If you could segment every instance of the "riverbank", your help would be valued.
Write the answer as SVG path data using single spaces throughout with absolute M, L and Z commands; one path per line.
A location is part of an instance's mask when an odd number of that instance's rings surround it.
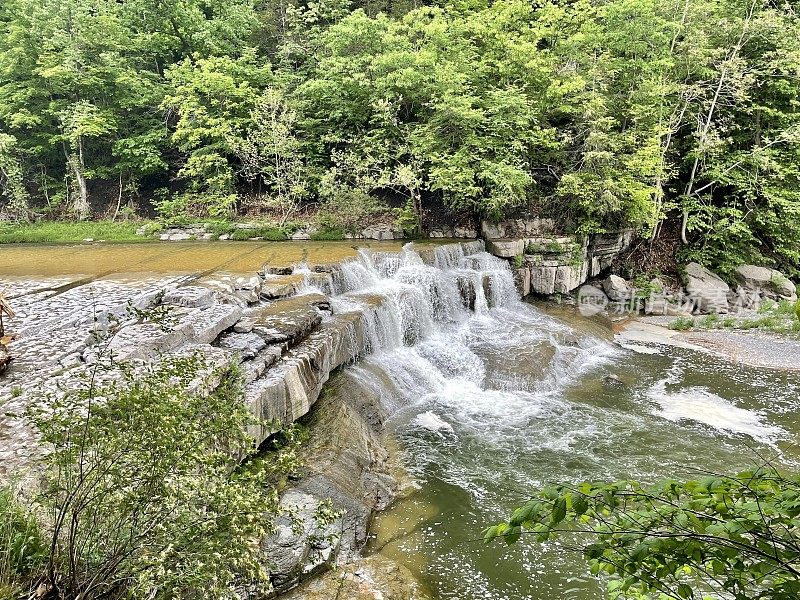
M 617 322 L 614 327 L 616 341 L 625 348 L 642 351 L 641 346 L 663 345 L 712 354 L 728 361 L 757 368 L 791 371 L 800 371 L 800 339 L 794 336 L 766 331 L 740 331 L 728 329 L 719 329 L 682 331 L 669 327 L 681 317 L 648 317 L 640 316 Z
M 137 242 L 148 241 L 138 233 L 142 227 L 149 228 L 158 228 L 154 221 L 40 221 L 33 223 L 0 223 L 0 244 L 63 243 L 73 243 L 86 241 L 131 242 Z

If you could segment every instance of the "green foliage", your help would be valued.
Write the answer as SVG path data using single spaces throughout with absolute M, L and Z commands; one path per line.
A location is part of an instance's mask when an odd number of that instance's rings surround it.
M 680 331 L 684 331 L 692 329 L 696 326 L 696 322 L 694 318 L 681 316 L 678 317 L 668 325 L 669 329 Z
M 361 190 L 356 188 L 335 185 L 331 188 L 325 189 L 325 197 L 320 205 L 316 218 L 318 225 L 322 231 L 349 233 L 353 235 L 358 234 L 378 216 L 387 213 L 388 209 L 385 203 Z
M 336 227 L 329 227 L 325 228 L 321 228 L 311 233 L 310 238 L 315 241 L 333 241 L 345 239 L 345 232 L 343 229 Z
M 40 221 L 33 223 L 0 223 L 0 244 L 13 243 L 27 243 L 80 242 L 86 239 L 129 242 L 146 240 L 146 238 L 136 234 L 136 230 L 143 226 L 142 222 L 83 221 L 79 222 L 64 222 Z M 157 227 L 154 223 L 150 226 Z
M 700 480 L 683 482 L 671 480 L 651 488 L 629 481 L 549 487 L 537 492 L 534 498 L 516 510 L 508 521 L 489 528 L 484 532 L 486 541 L 501 539 L 510 544 L 516 543 L 524 533 L 540 543 L 555 538 L 564 532 L 582 532 L 586 540 L 583 551 L 592 574 L 607 575 L 609 598 L 701 598 L 709 593 L 739 599 L 787 600 L 800 594 L 800 518 L 800 477 L 786 477 L 769 466 L 732 476 L 712 474 Z
M 44 403 L 28 411 L 28 418 L 40 433 L 43 447 L 43 479 L 36 502 L 53 517 L 47 524 L 52 544 L 44 576 L 64 597 L 103 598 L 171 598 L 202 589 L 204 598 L 236 598 L 235 589 L 240 586 L 265 594 L 270 586 L 257 542 L 268 531 L 279 500 L 264 471 L 237 469 L 238 459 L 255 451 L 247 429 L 254 419 L 242 401 L 241 379 L 234 368 L 210 369 L 196 355 L 137 368 L 122 365 L 122 381 L 101 385 L 89 379 L 78 389 L 46 397 Z
M 512 262 L 514 267 L 517 268 L 522 268 L 524 264 L 524 255 L 515 255 Z
M 249 240 L 253 238 L 259 238 L 270 241 L 279 241 L 287 239 L 286 231 L 281 227 L 270 225 L 259 225 L 259 226 L 244 228 L 235 228 L 231 234 L 231 239 L 241 241 Z
M 265 217 L 285 226 L 309 204 L 328 201 L 339 189 L 408 200 L 398 215 L 398 225 L 411 236 L 422 234 L 430 202 L 491 217 L 517 213 L 553 217 L 564 232 L 593 233 L 628 226 L 662 232 L 658 225 L 666 216 L 681 220 L 683 255 L 729 275 L 741 263 L 771 264 L 792 276 L 800 274 L 800 114 L 797 108 L 800 17 L 789 3 L 642 0 L 444 3 L 376 2 L 267 3 L 248 0 L 184 0 L 177 2 L 70 0 L 6 0 L 0 20 L 0 219 L 26 220 L 33 216 L 85 218 L 102 203 L 115 212 L 153 202 L 165 222 L 204 218 Z M 352 230 L 347 223 L 328 223 L 322 228 Z
M 20 495 L 17 487 L 5 486 L 0 489 L 0 597 L 15 597 L 22 592 L 22 582 L 43 565 L 47 555 L 47 547 L 41 530 L 35 516 Z

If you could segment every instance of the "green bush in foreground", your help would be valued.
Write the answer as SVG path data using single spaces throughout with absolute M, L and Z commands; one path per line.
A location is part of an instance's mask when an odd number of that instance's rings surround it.
M 27 415 L 40 432 L 45 455 L 43 462 L 44 473 L 36 503 L 51 516 L 46 520 L 50 551 L 40 577 L 55 597 L 91 599 L 108 598 L 176 598 L 202 591 L 202 598 L 230 598 L 267 593 L 271 587 L 258 541 L 271 529 L 271 518 L 279 508 L 273 473 L 263 469 L 239 469 L 237 460 L 255 450 L 246 428 L 255 421 L 241 400 L 241 380 L 235 369 L 209 369 L 195 356 L 135 370 L 123 366 L 123 381 L 102 386 L 87 381 L 83 388 L 60 397 L 48 397 L 46 404 Z M 296 464 L 290 459 L 277 462 L 284 472 Z
M 592 574 L 607 574 L 609 598 L 732 598 L 736 600 L 788 600 L 800 597 L 800 476 L 786 477 L 770 466 L 732 476 L 710 475 L 698 481 L 667 481 L 651 489 L 633 481 L 548 487 L 536 493 L 530 501 L 516 510 L 508 521 L 489 528 L 484 532 L 486 540 L 502 539 L 511 545 L 524 534 L 530 534 L 537 542 L 545 542 L 566 532 L 584 534 L 587 538 L 583 551 Z
M 12 598 L 21 594 L 25 588 L 23 582 L 29 579 L 30 574 L 40 568 L 46 558 L 46 547 L 41 530 L 34 516 L 19 496 L 17 490 L 10 486 L 0 488 L 0 598 Z

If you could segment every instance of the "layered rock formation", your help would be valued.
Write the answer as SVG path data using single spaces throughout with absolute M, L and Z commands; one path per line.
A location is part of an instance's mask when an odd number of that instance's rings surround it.
M 487 241 L 487 249 L 496 256 L 514 260 L 516 264 L 516 277 L 523 296 L 532 293 L 545 295 L 570 293 L 588 280 L 609 268 L 617 255 L 629 246 L 633 238 L 633 230 L 627 230 L 606 234 L 599 234 L 580 239 L 574 236 L 559 236 L 554 234 L 554 222 L 548 219 L 518 219 L 496 222 L 483 221 L 482 232 Z

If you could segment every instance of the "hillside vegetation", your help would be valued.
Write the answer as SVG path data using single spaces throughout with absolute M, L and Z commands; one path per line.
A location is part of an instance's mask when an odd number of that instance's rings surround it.
M 740 262 L 764 262 L 797 274 L 800 254 L 800 21 L 794 4 L 755 0 L 457 1 L 420 4 L 406 1 L 286 0 L 5 0 L 0 7 L 0 208 L 3 220 L 120 218 L 157 212 L 165 221 L 263 214 L 282 225 L 313 203 L 334 216 L 375 211 L 373 204 L 387 198 L 405 203 L 400 218 L 406 230 L 420 230 L 428 203 L 489 217 L 526 213 L 556 218 L 562 229 L 586 233 L 630 224 L 655 237 L 664 219 L 671 216 L 690 256 L 725 272 Z

